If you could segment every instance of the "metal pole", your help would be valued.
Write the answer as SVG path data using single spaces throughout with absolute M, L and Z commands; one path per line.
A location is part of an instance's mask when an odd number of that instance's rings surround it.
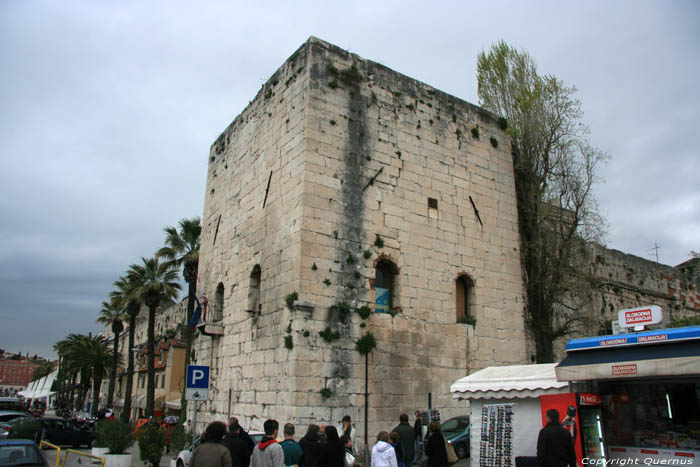
M 364 419 L 364 431 L 365 453 L 365 464 L 369 465 L 368 433 L 368 398 L 369 394 L 368 389 L 368 354 L 365 354 L 365 396 Z
M 194 407 L 193 423 L 192 430 L 192 448 L 194 451 L 194 445 L 196 433 L 197 418 L 198 406 L 198 402 L 199 401 L 195 400 L 193 405 Z

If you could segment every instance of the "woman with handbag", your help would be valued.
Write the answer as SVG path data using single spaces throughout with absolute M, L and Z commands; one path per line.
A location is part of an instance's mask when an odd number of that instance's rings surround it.
M 425 449 L 428 458 L 427 467 L 446 467 L 450 465 L 447 454 L 447 443 L 441 431 L 441 426 L 439 421 L 432 421 L 429 426 L 429 434 Z

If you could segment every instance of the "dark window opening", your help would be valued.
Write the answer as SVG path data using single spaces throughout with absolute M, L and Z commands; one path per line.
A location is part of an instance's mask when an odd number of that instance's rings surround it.
M 374 287 L 375 293 L 375 312 L 392 312 L 394 305 L 394 273 L 395 267 L 390 261 L 381 261 L 376 265 Z
M 470 277 L 465 275 L 462 275 L 456 279 L 456 321 L 460 323 L 469 324 L 475 324 L 475 317 L 473 311 L 473 305 L 474 283 Z
M 261 270 L 260 265 L 255 265 L 251 273 L 249 283 L 248 302 L 248 306 L 247 311 L 252 312 L 257 314 L 261 312 L 260 294 L 261 276 Z

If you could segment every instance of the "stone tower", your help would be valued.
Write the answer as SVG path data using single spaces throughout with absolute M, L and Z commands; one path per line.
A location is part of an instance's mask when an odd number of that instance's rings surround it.
M 200 293 L 210 299 L 207 316 L 195 342 L 195 362 L 213 367 L 209 401 L 200 405 L 199 420 L 203 423 L 236 415 L 244 426 L 259 430 L 267 417 L 296 423 L 302 435 L 308 423 L 338 423 L 344 414 L 350 414 L 357 428 L 358 445 L 364 440 L 365 359 L 355 348 L 356 339 L 371 332 L 378 344 L 368 358 L 368 432 L 372 441 L 379 430 L 394 427 L 400 413 L 428 407 L 428 394 L 444 417 L 466 412 L 463 403 L 452 402 L 449 384 L 470 372 L 490 365 L 523 363 L 526 357 L 517 213 L 510 142 L 497 118 L 484 110 L 312 36 L 274 73 L 258 94 L 212 145 L 209 157 L 199 274 Z

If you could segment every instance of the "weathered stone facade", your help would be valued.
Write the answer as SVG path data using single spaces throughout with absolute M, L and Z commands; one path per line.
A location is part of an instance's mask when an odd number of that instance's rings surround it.
M 700 267 L 697 260 L 690 261 L 674 267 L 596 245 L 590 243 L 588 250 L 590 261 L 588 281 L 592 286 L 587 292 L 570 298 L 571 303 L 581 310 L 581 314 L 584 318 L 579 325 L 575 327 L 572 334 L 560 339 L 556 343 L 556 353 L 560 360 L 565 355 L 564 348 L 567 339 L 588 336 L 613 334 L 612 322 L 618 319 L 619 310 L 652 305 L 660 306 L 663 312 L 663 322 L 648 329 L 673 327 L 673 321 L 700 316 Z M 528 354 L 534 355 L 534 350 L 530 344 Z
M 195 362 L 213 367 L 209 401 L 200 405 L 199 420 L 202 424 L 236 414 L 245 426 L 259 429 L 268 416 L 305 426 L 309 423 L 338 423 L 344 414 L 352 415 L 360 441 L 364 436 L 365 359 L 355 349 L 355 340 L 369 331 L 376 337 L 377 347 L 369 356 L 369 435 L 397 424 L 399 414 L 428 406 L 428 393 L 444 417 L 465 412 L 464 405 L 452 401 L 448 385 L 466 373 L 491 365 L 526 362 L 519 242 L 510 141 L 492 114 L 433 88 L 312 37 L 266 83 L 255 98 L 212 145 L 209 160 L 199 272 L 199 290 L 210 299 L 209 319 L 222 325 L 222 335 L 200 336 L 195 340 Z M 374 313 L 376 268 L 390 267 L 393 282 L 392 313 Z M 374 311 L 367 320 L 352 311 L 347 317 L 332 306 L 343 301 L 353 309 L 367 305 Z M 314 308 L 288 306 L 284 298 L 293 292 Z M 340 337 L 329 343 L 318 334 L 326 328 Z M 477 320 L 475 325 L 457 323 L 459 312 Z M 457 300 L 468 301 L 458 312 Z

